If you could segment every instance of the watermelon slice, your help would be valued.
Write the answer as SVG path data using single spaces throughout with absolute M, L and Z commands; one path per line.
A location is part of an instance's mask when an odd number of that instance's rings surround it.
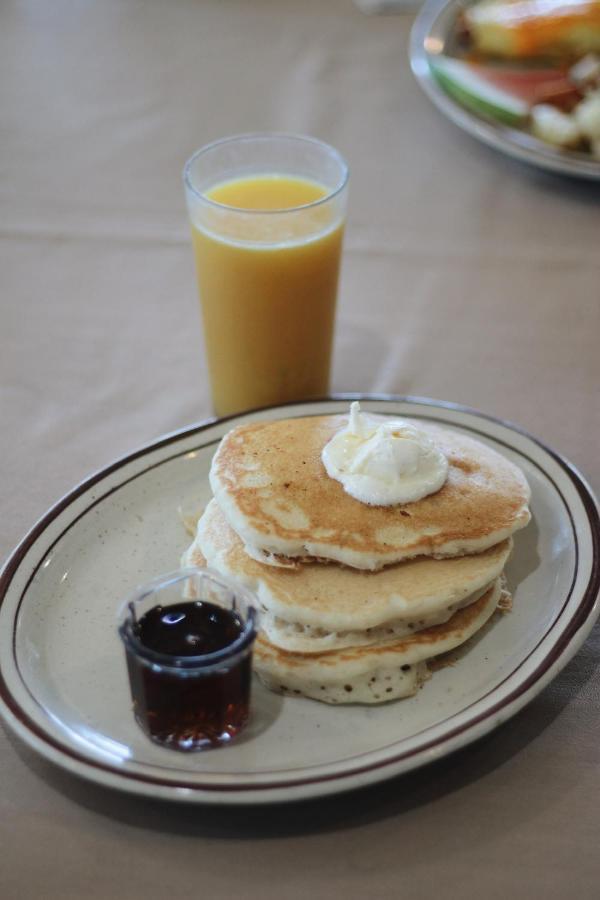
M 582 96 L 580 89 L 570 79 L 567 70 L 555 68 L 519 68 L 504 66 L 491 66 L 471 64 L 474 70 L 480 77 L 503 90 L 526 101 L 530 107 L 540 103 L 549 103 L 567 111 L 573 108 Z
M 456 99 L 459 103 L 475 112 L 512 126 L 520 126 L 526 123 L 529 112 L 529 104 L 522 98 L 482 77 L 473 64 L 441 55 L 429 57 L 429 65 L 434 76 L 447 93 Z

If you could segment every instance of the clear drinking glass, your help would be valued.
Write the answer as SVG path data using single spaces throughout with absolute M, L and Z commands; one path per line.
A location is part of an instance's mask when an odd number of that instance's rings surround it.
M 214 409 L 219 416 L 254 407 L 324 395 L 328 392 L 336 301 L 348 187 L 348 167 L 335 148 L 309 137 L 269 133 L 241 135 L 215 142 L 196 152 L 184 167 L 184 182 L 191 225 Z
M 244 728 L 249 716 L 252 648 L 257 628 L 257 614 L 255 597 L 240 585 L 209 570 L 191 567 L 163 576 L 140 588 L 122 607 L 119 618 L 119 632 L 125 648 L 135 718 L 150 738 L 157 743 L 179 750 L 199 750 L 226 744 Z

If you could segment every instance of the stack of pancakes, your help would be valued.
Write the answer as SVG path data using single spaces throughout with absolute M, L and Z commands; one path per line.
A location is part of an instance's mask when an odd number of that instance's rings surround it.
M 462 644 L 486 623 L 497 607 L 503 591 L 502 572 L 512 548 L 512 534 L 529 522 L 529 488 L 521 471 L 497 452 L 470 438 L 431 424 L 415 423 L 445 454 L 450 468 L 442 489 L 415 502 L 393 506 L 369 506 L 354 499 L 326 472 L 320 457 L 324 446 L 347 422 L 346 416 L 321 416 L 249 424 L 236 427 L 223 438 L 212 464 L 210 480 L 214 496 L 199 521 L 194 542 L 183 558 L 184 565 L 206 565 L 248 586 L 257 595 L 261 608 L 261 631 L 255 647 L 254 666 L 263 682 L 273 690 L 334 703 L 377 703 L 413 694 L 427 674 L 427 661 Z

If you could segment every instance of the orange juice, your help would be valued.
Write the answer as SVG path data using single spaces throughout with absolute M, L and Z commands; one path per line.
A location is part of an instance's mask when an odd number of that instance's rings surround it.
M 219 183 L 203 194 L 209 202 L 202 221 L 191 221 L 214 407 L 219 416 L 245 409 L 292 400 L 325 395 L 328 389 L 332 341 L 343 227 L 340 213 L 325 202 L 328 192 L 324 186 L 308 179 L 274 174 L 238 178 Z

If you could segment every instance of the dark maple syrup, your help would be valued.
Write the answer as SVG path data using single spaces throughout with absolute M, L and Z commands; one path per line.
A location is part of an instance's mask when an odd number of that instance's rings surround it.
M 152 608 L 137 621 L 133 618 L 125 622 L 121 629 L 127 652 L 127 659 L 135 717 L 147 734 L 158 743 L 181 750 L 201 749 L 226 743 L 242 729 L 248 720 L 251 676 L 251 653 L 254 634 L 252 618 L 249 627 L 235 610 L 226 609 L 207 601 L 188 601 L 163 607 L 159 605 Z

